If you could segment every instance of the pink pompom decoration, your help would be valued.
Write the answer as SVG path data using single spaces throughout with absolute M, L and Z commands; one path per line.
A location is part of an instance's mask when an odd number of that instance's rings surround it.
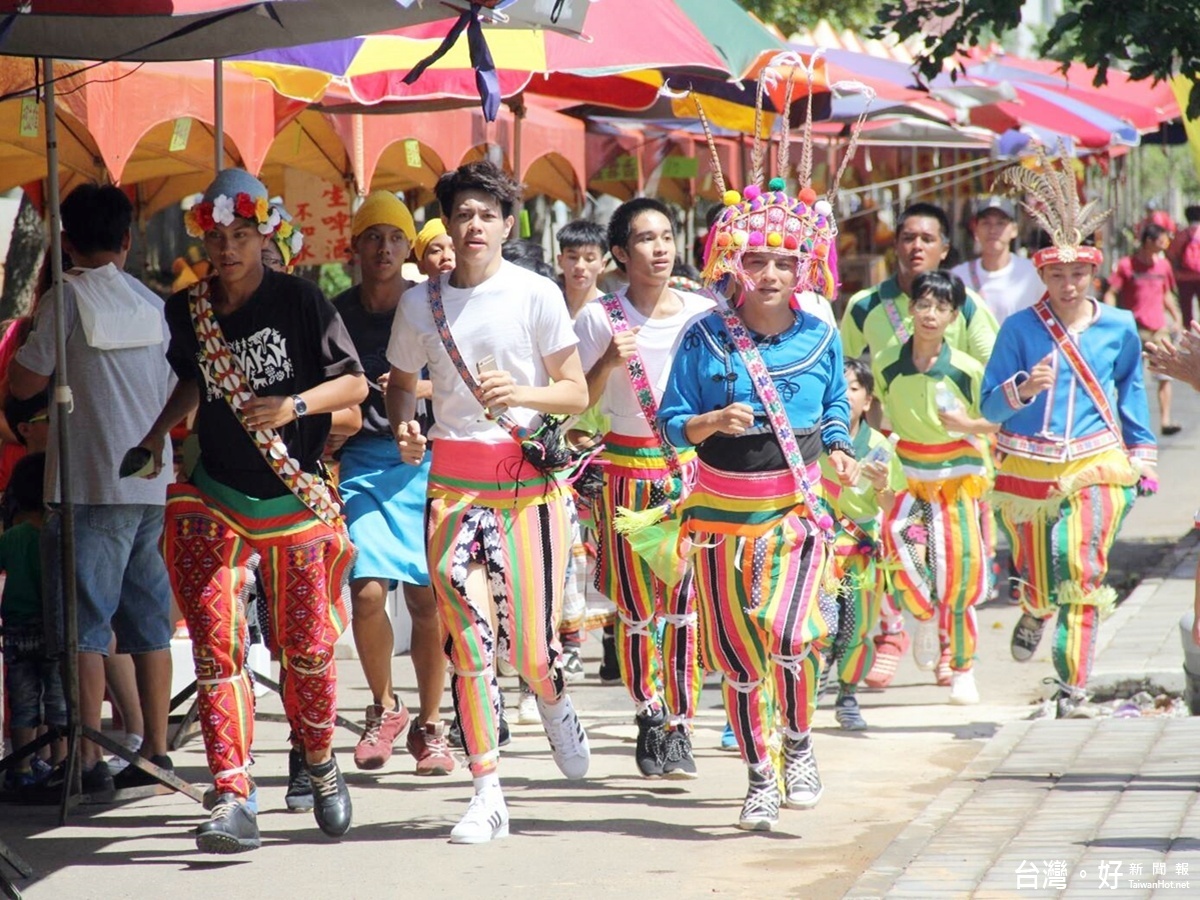
M 743 190 L 742 195 L 746 200 L 753 200 L 758 198 L 761 193 L 760 187 L 756 185 L 750 185 Z
M 764 233 L 755 231 L 749 235 L 748 245 L 752 247 L 758 247 L 764 245 Z
M 819 528 L 823 531 L 831 531 L 834 523 L 832 517 L 827 513 L 823 513 L 817 517 L 816 522 Z

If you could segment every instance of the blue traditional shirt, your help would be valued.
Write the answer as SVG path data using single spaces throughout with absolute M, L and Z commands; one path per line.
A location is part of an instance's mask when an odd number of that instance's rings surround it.
M 1130 456 L 1153 463 L 1157 457 L 1156 440 L 1151 427 L 1142 370 L 1141 345 L 1131 313 L 1092 301 L 1096 310 L 1091 324 L 1080 333 L 1071 335 L 1107 395 L 1122 434 L 1114 434 L 1037 314 L 1043 302 L 1014 314 L 1003 322 L 984 374 L 982 412 L 987 419 L 1002 425 L 997 444 L 1004 452 L 1038 460 L 1061 462 L 1084 458 L 1124 443 Z M 1034 366 L 1051 353 L 1055 380 L 1050 387 L 1027 402 L 1018 397 L 1018 389 Z
M 795 324 L 782 333 L 765 338 L 755 335 L 757 346 L 784 405 L 792 428 L 798 432 L 819 427 L 824 450 L 840 449 L 853 454 L 853 445 L 848 431 L 849 413 L 841 343 L 835 330 L 808 312 L 797 311 Z M 754 388 L 748 372 L 718 313 L 710 313 L 692 322 L 683 333 L 670 370 L 659 409 L 659 425 L 667 441 L 678 448 L 692 447 L 685 433 L 686 422 L 696 415 L 721 409 L 736 401 L 746 404 L 753 410 L 756 428 L 770 428 L 765 409 Z

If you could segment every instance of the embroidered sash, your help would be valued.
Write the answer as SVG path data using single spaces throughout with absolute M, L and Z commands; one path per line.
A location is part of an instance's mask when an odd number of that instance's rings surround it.
M 521 443 L 530 436 L 532 430 L 519 425 L 506 411 L 494 416 L 490 413 L 481 388 L 458 350 L 446 319 L 441 296 L 440 277 L 432 277 L 427 282 L 429 307 L 441 340 L 448 355 L 463 381 L 484 411 L 487 418 L 494 422 L 510 434 L 515 441 Z
M 646 372 L 645 365 L 637 349 L 624 364 L 636 398 L 647 423 L 657 440 L 671 476 L 678 479 L 683 484 L 683 471 L 679 458 L 674 448 L 662 439 L 656 426 L 658 415 L 658 403 Z M 608 315 L 614 336 L 627 331 L 630 327 L 618 295 L 610 292 L 599 299 Z
M 881 304 L 900 344 L 907 343 L 911 335 L 904 323 L 894 297 L 889 294 L 885 295 L 881 287 L 880 294 Z
M 833 518 L 820 504 L 808 479 L 805 463 L 787 416 L 785 408 L 768 369 L 747 329 L 737 313 L 714 296 L 718 303 L 717 310 L 748 372 L 755 391 L 764 406 L 768 419 L 787 461 L 799 494 L 803 497 L 809 512 L 823 532 L 826 542 L 833 542 Z
M 346 528 L 338 498 L 327 482 L 318 475 L 304 471 L 299 461 L 292 457 L 284 441 L 275 429 L 254 430 L 247 423 L 242 412 L 243 404 L 256 397 L 243 370 L 227 344 L 208 296 L 210 283 L 204 279 L 193 286 L 189 294 L 190 313 L 201 353 L 201 363 L 208 381 L 217 386 L 238 420 L 271 469 L 292 493 L 319 518 L 332 528 L 344 532 Z
M 1067 330 L 1053 313 L 1048 300 L 1044 299 L 1034 305 L 1035 312 L 1094 404 L 1106 424 L 1124 448 L 1123 435 L 1110 404 L 1108 396 L 1095 373 L 1082 354 L 1076 341 L 1072 339 Z

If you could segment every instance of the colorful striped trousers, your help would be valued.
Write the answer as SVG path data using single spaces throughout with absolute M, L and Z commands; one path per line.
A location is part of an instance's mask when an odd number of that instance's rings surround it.
M 680 558 L 681 577 L 674 586 L 665 584 L 633 549 L 628 538 L 614 530 L 618 508 L 640 511 L 678 499 L 682 486 L 676 486 L 673 497 L 663 494 L 659 485 L 669 473 L 657 439 L 628 437 L 609 433 L 606 438 L 604 490 L 597 507 L 598 559 L 596 587 L 617 605 L 616 640 L 621 674 L 639 713 L 665 707 L 670 723 L 687 725 L 694 716 L 702 682 L 698 645 L 697 617 L 692 572 L 687 560 Z M 662 621 L 661 663 L 655 639 L 656 618 Z M 689 453 L 683 457 L 688 478 L 694 470 Z
M 792 503 L 792 510 L 773 522 L 757 522 L 737 535 L 730 519 L 740 499 L 755 509 L 771 508 L 775 499 L 793 490 L 790 471 L 755 474 L 722 473 L 701 464 L 697 487 L 685 511 L 685 528 L 694 549 L 694 568 L 704 639 L 724 677 L 722 698 L 744 761 L 754 767 L 769 761 L 769 736 L 774 729 L 773 712 L 781 714 L 786 735 L 797 740 L 810 730 L 821 654 L 813 647 L 829 630 L 818 604 L 826 556 L 823 536 L 798 503 Z M 704 531 L 706 524 L 721 531 Z
M 348 577 L 355 553 L 347 535 L 326 525 L 291 495 L 271 500 L 253 500 L 212 480 L 199 468 L 192 484 L 174 484 L 168 489 L 162 550 L 175 596 L 188 625 L 196 673 L 198 710 L 209 765 L 217 792 L 249 796 L 251 785 L 248 770 L 253 733 L 254 698 L 249 674 L 244 667 L 247 635 L 246 602 L 257 566 L 266 597 L 270 626 L 288 674 L 283 686 L 283 705 L 293 732 L 308 753 L 319 753 L 331 747 L 336 711 L 336 673 L 333 647 L 347 624 Z
M 844 535 L 840 535 L 834 546 L 840 577 L 836 601 L 837 619 L 828 623 L 830 632 L 821 649 L 826 662 L 831 659 L 836 662 L 839 684 L 850 687 L 855 686 L 861 682 L 873 664 L 875 655 L 875 644 L 868 636 L 878 620 L 884 591 L 884 577 L 873 552 L 859 550 L 855 540 L 849 548 L 843 545 Z
M 1043 620 L 1058 615 L 1051 655 L 1059 679 L 1069 686 L 1086 687 L 1090 673 L 1100 621 L 1114 606 L 1117 593 L 1105 583 L 1109 553 L 1134 498 L 1136 477 L 1125 460 L 1105 453 L 1075 463 L 1059 464 L 1009 457 L 1003 462 L 993 501 L 1013 548 L 1014 563 L 1022 580 L 1022 609 Z M 1075 488 L 1064 495 L 1046 490 L 1047 485 L 1065 485 Z M 1085 482 L 1125 480 L 1129 484 Z
M 508 660 L 539 698 L 556 701 L 564 691 L 558 631 L 571 537 L 571 523 L 562 488 L 526 464 L 515 441 L 499 445 L 445 440 L 434 442 L 427 513 L 429 571 L 447 641 L 446 650 L 454 671 L 450 687 L 472 773 L 477 777 L 496 770 L 500 700 L 494 665 L 497 654 Z M 497 627 L 493 633 L 489 609 L 495 603 Z
M 902 440 L 895 447 L 906 477 L 908 487 L 898 493 L 891 511 L 885 515 L 882 529 L 885 557 L 893 563 L 892 586 L 899 599 L 921 622 L 937 616 L 942 647 L 949 650 L 951 667 L 961 672 L 973 667 L 978 636 L 975 606 L 987 597 L 991 563 L 986 552 L 980 500 L 987 489 L 986 463 L 980 451 L 968 440 L 956 440 L 940 445 L 925 445 Z

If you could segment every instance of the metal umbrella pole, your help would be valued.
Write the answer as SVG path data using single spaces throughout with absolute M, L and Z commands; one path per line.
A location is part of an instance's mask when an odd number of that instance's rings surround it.
M 80 793 L 81 767 L 79 757 L 82 728 L 80 713 L 74 511 L 71 499 L 71 466 L 69 417 L 73 403 L 68 377 L 62 275 L 62 255 L 56 107 L 52 58 L 43 58 L 43 80 L 46 85 L 45 106 L 47 165 L 47 204 L 49 213 L 52 295 L 56 318 L 56 369 L 53 402 L 57 408 L 58 467 L 61 533 L 60 572 L 62 588 L 62 620 L 63 624 L 62 667 L 68 714 L 67 745 L 64 785 L 60 808 L 60 823 L 65 824 L 72 797 Z

